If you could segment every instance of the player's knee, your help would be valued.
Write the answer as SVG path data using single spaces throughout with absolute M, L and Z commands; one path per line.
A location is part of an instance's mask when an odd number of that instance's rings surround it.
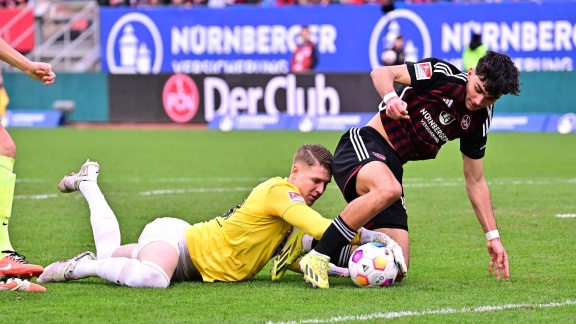
M 376 199 L 381 206 L 381 210 L 387 207 L 402 197 L 402 187 L 398 182 L 379 187 L 374 190 L 374 194 L 378 197 Z
M 132 275 L 126 278 L 124 285 L 132 287 L 155 288 L 163 289 L 168 287 L 170 283 L 170 279 L 169 278 L 161 267 L 153 263 L 144 261 L 139 263 L 138 271 L 133 271 Z
M 0 142 L 0 156 L 3 156 L 14 159 L 16 156 L 16 146 L 13 140 L 9 137 L 8 137 L 1 141 Z

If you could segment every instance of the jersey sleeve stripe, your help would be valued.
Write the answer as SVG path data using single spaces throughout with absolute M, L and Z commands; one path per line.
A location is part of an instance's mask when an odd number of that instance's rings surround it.
M 437 73 L 442 73 L 448 76 L 451 76 L 460 79 L 464 81 L 467 81 L 466 75 L 467 74 L 463 73 L 454 74 L 448 65 L 447 65 L 443 63 L 439 62 L 434 65 L 434 72 Z
M 490 105 L 486 107 L 488 113 L 487 118 L 483 126 L 483 135 L 485 138 L 489 132 L 489 130 L 493 116 L 493 105 Z

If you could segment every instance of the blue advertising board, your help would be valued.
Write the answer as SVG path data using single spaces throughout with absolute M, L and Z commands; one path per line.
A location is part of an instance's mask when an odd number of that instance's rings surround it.
M 224 131 L 241 130 L 298 130 L 302 132 L 319 131 L 343 131 L 353 127 L 363 127 L 374 115 L 374 113 L 344 113 L 334 116 L 312 116 L 308 115 L 302 116 L 291 116 L 284 114 L 269 115 L 265 114 L 260 114 L 252 115 L 248 114 L 238 115 L 229 115 L 217 116 L 208 123 L 208 128 Z
M 319 131 L 345 131 L 352 127 L 364 127 L 375 113 L 344 113 L 333 116 L 289 116 L 283 113 L 274 115 L 260 114 L 225 115 L 217 116 L 208 123 L 208 128 L 222 131 L 245 130 L 293 130 L 302 132 Z M 548 132 L 566 134 L 576 132 L 576 114 L 572 113 L 563 114 L 497 113 L 493 117 L 490 127 L 490 132 Z
M 57 127 L 63 123 L 63 116 L 61 112 L 57 111 L 35 110 L 19 110 L 15 111 L 7 111 L 7 114 L 5 122 L 5 127 L 18 128 L 26 128 L 30 127 L 35 128 L 52 128 Z
M 312 40 L 316 43 L 319 55 L 318 72 L 366 72 L 380 65 L 380 54 L 399 33 L 405 37 L 406 60 L 413 61 L 432 56 L 445 59 L 460 67 L 462 50 L 469 42 L 472 31 L 482 33 L 484 42 L 490 49 L 510 55 L 522 71 L 573 71 L 576 57 L 576 2 L 507 2 L 503 3 L 476 3 L 464 4 L 442 3 L 431 5 L 407 5 L 385 14 L 377 5 L 349 6 L 296 6 L 279 8 L 250 6 L 237 6 L 224 9 L 164 7 L 144 8 L 101 8 L 102 70 L 115 74 L 184 73 L 191 74 L 288 73 L 291 53 L 299 39 L 299 31 L 303 25 L 309 26 Z

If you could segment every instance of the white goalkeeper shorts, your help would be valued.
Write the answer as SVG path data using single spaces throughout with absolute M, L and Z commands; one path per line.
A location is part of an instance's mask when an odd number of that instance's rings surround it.
M 138 246 L 132 251 L 132 258 L 136 260 L 139 251 L 147 245 L 153 242 L 160 241 L 168 243 L 174 247 L 180 257 L 182 247 L 186 247 L 185 231 L 190 224 L 183 220 L 175 218 L 160 218 L 156 219 L 145 226 L 138 240 Z

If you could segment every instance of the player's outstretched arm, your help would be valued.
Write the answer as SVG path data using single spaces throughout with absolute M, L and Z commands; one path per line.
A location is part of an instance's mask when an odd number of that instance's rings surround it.
M 488 186 L 484 178 L 483 163 L 481 159 L 472 159 L 462 154 L 463 160 L 463 166 L 466 183 L 466 189 L 470 200 L 478 220 L 488 239 L 487 248 L 490 255 L 489 273 L 491 276 L 496 265 L 496 276 L 499 280 L 502 274 L 505 279 L 509 279 L 509 267 L 507 254 L 501 242 L 498 232 L 496 221 L 494 216 L 491 198 Z
M 53 83 L 56 77 L 55 73 L 51 69 L 51 64 L 40 62 L 32 62 L 5 42 L 1 37 L 0 39 L 0 59 L 26 73 L 29 77 L 42 82 L 46 85 L 49 85 Z

